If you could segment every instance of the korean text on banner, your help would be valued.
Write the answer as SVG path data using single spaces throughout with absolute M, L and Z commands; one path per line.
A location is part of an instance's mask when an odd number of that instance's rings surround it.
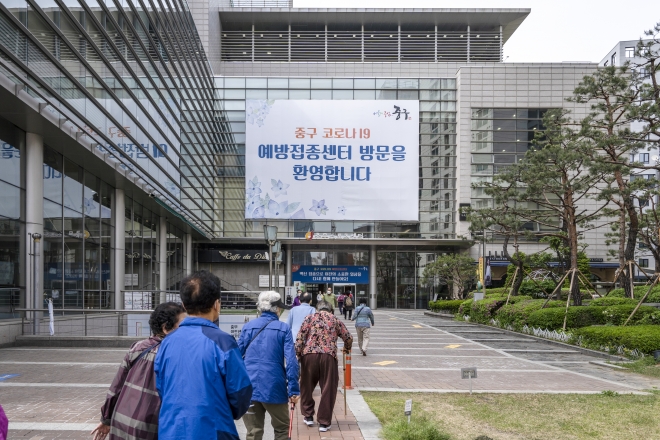
M 334 101 L 248 100 L 246 114 L 246 194 L 245 219 L 387 220 L 418 221 L 419 101 Z

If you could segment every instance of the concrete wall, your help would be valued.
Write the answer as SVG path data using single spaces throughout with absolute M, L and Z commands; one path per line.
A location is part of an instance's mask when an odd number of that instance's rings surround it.
M 200 264 L 200 269 L 207 269 L 227 283 L 238 286 L 242 286 L 250 290 L 268 290 L 264 288 L 259 288 L 259 275 L 268 275 L 268 263 L 212 263 L 210 264 Z M 285 275 L 285 268 L 283 264 L 280 264 L 280 275 Z M 228 286 L 233 290 L 241 290 Z M 223 288 L 227 286 L 223 282 Z

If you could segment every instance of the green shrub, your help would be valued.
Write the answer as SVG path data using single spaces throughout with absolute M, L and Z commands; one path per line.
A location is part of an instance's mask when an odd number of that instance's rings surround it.
M 629 350 L 638 350 L 645 354 L 650 354 L 655 350 L 660 349 L 660 326 L 654 325 L 641 325 L 639 326 L 631 326 L 621 327 L 615 326 L 587 327 L 576 330 L 572 332 L 572 342 L 575 343 L 580 340 L 583 346 L 598 349 L 602 347 L 608 347 L 612 350 L 619 346 L 624 346 Z
M 458 313 L 459 309 L 461 305 L 466 300 L 440 300 L 436 301 L 432 301 L 428 304 L 433 312 L 445 311 L 454 314 Z
M 660 285 L 656 285 L 648 296 L 644 301 L 652 303 L 656 302 L 660 302 Z M 633 287 L 634 297 L 636 300 L 640 300 L 647 292 L 650 286 L 646 285 L 639 285 Z M 618 297 L 623 298 L 625 297 L 625 293 L 623 288 L 616 288 L 611 291 L 605 298 Z
M 607 308 L 603 307 L 574 306 L 568 308 L 566 328 L 579 328 L 594 325 L 604 325 L 606 319 L 603 311 Z M 552 330 L 561 329 L 563 326 L 564 318 L 566 313 L 564 307 L 557 307 L 553 308 L 548 308 L 532 312 L 529 316 L 527 322 L 529 326 Z
M 614 297 L 606 296 L 608 297 L 597 298 L 592 300 L 589 304 L 589 306 L 606 306 L 627 305 L 633 305 L 633 306 L 637 304 L 638 300 L 629 298 L 619 297 Z
M 496 311 L 506 303 L 506 297 L 491 297 L 476 301 L 472 304 L 470 314 L 469 312 L 471 322 L 483 323 L 486 324 L 490 322 L 491 318 L 493 318 Z
M 473 299 L 463 300 L 459 308 L 458 313 L 461 317 L 465 315 L 470 315 L 473 302 L 474 302 Z
M 612 297 L 618 297 L 623 298 L 625 297 L 625 293 L 623 288 L 617 288 L 612 290 L 607 294 L 606 298 Z
M 634 309 L 635 305 L 622 305 L 605 307 L 599 306 L 591 306 L 569 307 L 567 314 L 566 327 L 573 329 L 596 325 L 607 325 L 618 326 L 623 325 Z M 559 308 L 544 309 L 531 312 L 526 323 L 530 326 L 546 329 L 554 330 L 562 328 L 566 312 L 564 307 L 557 307 Z M 641 306 L 629 324 L 633 325 L 660 324 L 660 311 L 650 306 Z
M 383 436 L 388 440 L 451 440 L 447 434 L 442 433 L 434 426 L 432 422 L 424 418 L 413 418 L 409 424 L 406 420 L 399 420 L 390 423 L 386 423 L 383 430 Z
M 504 294 L 508 294 L 508 290 L 503 287 L 499 287 L 497 288 L 487 288 L 485 292 L 485 296 L 496 296 Z
M 533 312 L 540 310 L 545 302 L 543 299 L 526 299 L 524 300 L 506 305 L 497 310 L 495 317 L 501 324 L 505 326 L 509 325 L 518 330 L 522 329 L 528 322 L 529 315 Z M 558 301 L 549 301 L 546 307 L 549 308 L 554 308 L 563 306 L 562 302 Z
M 551 294 L 556 286 L 556 283 L 550 280 L 539 281 L 535 282 L 531 280 L 526 280 L 522 282 L 519 292 L 520 295 L 530 296 L 534 298 L 547 298 L 548 295 Z
M 636 306 L 635 304 L 630 304 L 628 305 L 623 305 L 606 307 L 603 313 L 605 317 L 605 324 L 612 325 L 623 325 L 630 315 Z M 650 306 L 640 306 L 629 325 L 648 324 L 660 324 L 660 310 Z

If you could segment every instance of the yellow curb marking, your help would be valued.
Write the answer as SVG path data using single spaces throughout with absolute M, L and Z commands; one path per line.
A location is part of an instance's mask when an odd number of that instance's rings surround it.
M 377 362 L 373 364 L 375 365 L 379 365 L 384 366 L 397 363 L 396 361 L 380 361 L 382 362 Z
M 412 327 L 417 328 L 423 328 L 423 326 L 419 325 L 412 325 Z
M 452 349 L 457 348 L 461 346 L 460 344 L 451 344 L 453 345 L 449 345 L 444 348 L 448 348 Z

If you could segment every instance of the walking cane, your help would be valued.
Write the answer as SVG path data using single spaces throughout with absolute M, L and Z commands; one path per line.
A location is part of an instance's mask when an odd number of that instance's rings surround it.
M 293 403 L 291 404 L 290 415 L 290 419 L 288 435 L 288 440 L 291 440 L 292 436 L 293 420 L 294 413 L 295 407 L 295 403 Z
M 343 368 L 344 374 L 343 387 L 344 403 L 345 415 L 347 415 L 346 390 L 346 354 L 344 351 L 343 356 Z

